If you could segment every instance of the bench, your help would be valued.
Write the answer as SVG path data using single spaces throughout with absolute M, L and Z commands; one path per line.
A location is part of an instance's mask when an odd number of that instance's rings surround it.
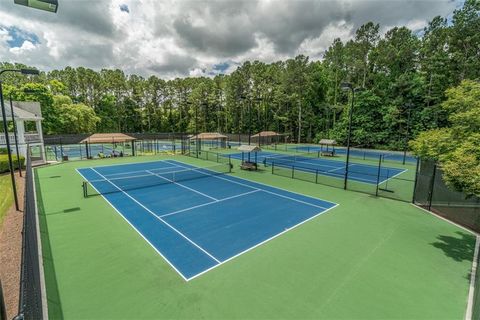
M 336 154 L 335 153 L 332 149 L 332 151 L 323 151 L 321 152 L 321 156 L 325 156 L 332 157 Z
M 240 167 L 243 170 L 249 170 L 249 171 L 253 170 L 257 170 L 257 163 L 248 161 L 243 161 Z

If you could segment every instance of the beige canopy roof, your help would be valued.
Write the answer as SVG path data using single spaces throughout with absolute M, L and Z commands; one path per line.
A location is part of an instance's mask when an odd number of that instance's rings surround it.
M 122 133 L 96 133 L 82 140 L 81 143 L 87 142 L 92 143 L 103 143 L 122 142 L 126 142 L 136 140 L 135 138 Z
M 200 133 L 200 134 L 190 137 L 191 140 L 197 139 L 202 140 L 206 140 L 223 139 L 227 139 L 227 136 L 223 135 L 219 133 Z
M 267 137 L 280 136 L 282 135 L 273 131 L 262 131 L 250 137 L 254 138 L 261 137 Z
M 255 145 L 240 145 L 242 146 L 238 147 L 238 150 L 244 152 L 257 152 L 261 151 L 261 148 Z
M 319 143 L 319 144 L 326 145 L 335 145 L 337 144 L 336 140 L 330 139 L 321 139 Z

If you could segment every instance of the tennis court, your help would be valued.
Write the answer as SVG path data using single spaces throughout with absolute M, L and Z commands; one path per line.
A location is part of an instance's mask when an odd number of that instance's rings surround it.
M 76 170 L 88 181 L 84 186 L 85 195 L 100 194 L 186 281 L 190 280 L 266 242 L 335 207 L 337 204 L 228 175 L 230 164 L 221 164 L 214 167 L 201 168 L 173 160 L 157 161 L 82 168 Z
M 345 175 L 345 162 L 341 161 L 330 160 L 322 158 L 317 158 L 312 155 L 307 154 L 301 155 L 288 155 L 276 153 L 260 151 L 260 152 L 250 154 L 250 159 L 253 160 L 256 158 L 258 162 L 277 167 L 289 168 L 294 167 L 296 171 L 301 171 L 343 179 Z M 379 173 L 378 166 L 349 162 L 348 179 L 369 184 L 381 184 L 407 171 L 406 169 L 393 168 L 382 166 Z M 242 160 L 242 152 L 228 155 L 234 159 Z M 243 154 L 244 159 L 248 159 L 248 154 Z
M 350 148 L 350 155 L 354 157 L 366 158 L 371 159 L 377 159 L 382 156 L 384 160 L 388 160 L 400 162 L 403 162 L 403 153 L 399 153 L 386 151 L 379 151 L 363 149 Z M 326 147 L 318 146 L 314 146 L 304 145 L 302 146 L 294 146 L 289 148 L 290 150 L 294 150 L 297 152 L 316 152 L 327 151 Z M 339 155 L 346 155 L 347 151 L 346 147 L 335 147 L 335 153 Z M 406 155 L 405 160 L 406 162 L 415 163 L 417 161 L 416 157 L 410 155 Z M 329 147 L 328 150 L 332 150 L 332 147 Z

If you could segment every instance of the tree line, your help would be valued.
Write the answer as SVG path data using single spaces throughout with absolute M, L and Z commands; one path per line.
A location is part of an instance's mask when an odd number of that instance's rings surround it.
M 466 0 L 463 7 L 455 11 L 451 20 L 440 16 L 433 18 L 419 35 L 406 27 L 394 27 L 381 36 L 379 24 L 369 22 L 361 26 L 350 41 L 336 39 L 324 53 L 322 61 L 313 61 L 302 55 L 283 61 L 268 63 L 257 61 L 246 61 L 229 75 L 218 75 L 214 77 L 192 77 L 164 80 L 156 76 L 145 77 L 125 74 L 122 70 L 103 69 L 99 71 L 81 67 L 42 72 L 40 76 L 32 78 L 16 74 L 4 75 L 5 93 L 18 100 L 39 101 L 42 105 L 44 132 L 48 134 L 106 132 L 203 132 L 244 133 L 271 130 L 287 134 L 292 141 L 313 142 L 323 138 L 333 138 L 345 144 L 351 95 L 341 87 L 342 82 L 352 83 L 355 88 L 363 88 L 356 93 L 354 110 L 352 143 L 357 146 L 402 149 L 405 145 L 405 136 L 416 137 L 420 132 L 448 126 L 448 115 L 442 105 L 446 98 L 446 90 L 459 84 L 464 80 L 480 79 L 480 0 Z M 20 64 L 2 63 L 0 68 L 28 67 Z

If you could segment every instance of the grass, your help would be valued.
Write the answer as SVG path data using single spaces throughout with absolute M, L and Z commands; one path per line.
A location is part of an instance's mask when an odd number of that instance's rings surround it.
M 11 185 L 10 173 L 5 173 L 7 174 L 1 174 L 0 177 L 0 226 L 1 226 L 4 218 L 9 208 L 12 206 L 13 202 L 13 195 Z
M 410 204 L 273 175 L 266 170 L 255 172 L 241 172 L 236 164 L 234 175 L 338 203 L 339 207 L 189 282 L 185 282 L 101 197 L 82 198 L 81 178 L 73 169 L 80 167 L 172 158 L 157 156 L 72 162 L 36 169 L 36 178 L 42 234 L 42 241 L 50 317 L 74 319 L 141 318 L 197 318 L 218 319 L 305 318 L 426 319 L 464 319 L 475 237 L 466 231 L 426 213 Z M 210 166 L 212 162 L 178 156 L 176 160 L 200 166 Z

